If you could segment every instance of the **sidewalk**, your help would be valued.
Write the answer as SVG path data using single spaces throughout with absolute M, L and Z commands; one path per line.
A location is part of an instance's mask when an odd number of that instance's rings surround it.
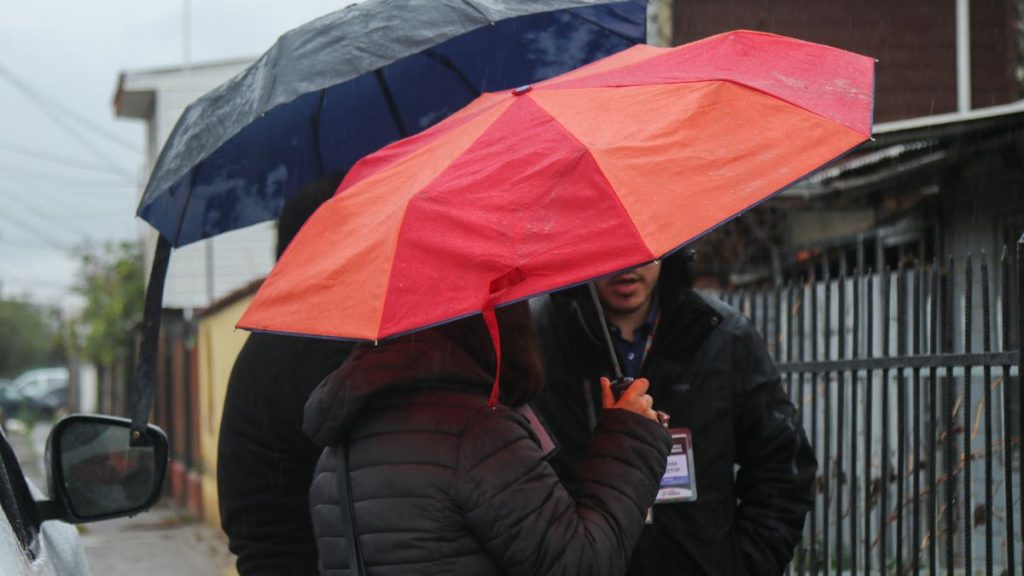
M 150 576 L 234 576 L 234 556 L 228 551 L 226 536 L 185 513 L 159 503 L 152 509 L 133 518 L 123 518 L 78 525 L 82 545 L 93 576 L 135 576 L 141 573 Z M 9 431 L 9 439 L 26 476 L 42 490 L 46 489 L 42 457 L 50 427 L 49 423 L 39 422 L 31 430 Z
M 226 537 L 202 523 L 167 507 L 159 506 L 136 517 L 110 520 L 79 526 L 82 544 L 93 575 L 114 576 L 134 576 L 143 572 L 148 576 L 226 576 L 234 574 L 234 557 L 227 550 Z

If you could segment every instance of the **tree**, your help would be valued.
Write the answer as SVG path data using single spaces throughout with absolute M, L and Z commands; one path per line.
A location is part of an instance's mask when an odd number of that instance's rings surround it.
M 88 247 L 79 252 L 80 264 L 79 275 L 74 290 L 85 298 L 85 306 L 79 317 L 76 329 L 83 356 L 100 366 L 111 366 L 120 353 L 132 347 L 137 328 L 142 319 L 144 296 L 144 264 L 142 247 L 139 242 L 122 241 L 117 243 L 108 242 L 96 248 Z
M 59 362 L 59 334 L 56 310 L 19 300 L 2 300 L 0 304 L 0 377 L 13 378 L 25 370 Z

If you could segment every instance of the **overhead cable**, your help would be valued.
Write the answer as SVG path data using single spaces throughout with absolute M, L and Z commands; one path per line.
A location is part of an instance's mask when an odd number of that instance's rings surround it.
M 4 274 L 0 271 L 0 277 L 5 283 L 10 282 L 29 285 L 34 288 L 46 290 L 70 293 L 74 291 L 73 285 L 69 285 L 53 281 L 38 279 L 26 278 Z
M 52 170 L 46 171 L 27 166 L 22 163 L 15 164 L 0 158 L 0 166 L 3 170 L 6 177 L 12 177 L 32 183 L 45 183 L 95 189 L 120 190 L 138 190 L 139 186 L 131 182 L 123 180 L 104 180 L 86 177 L 54 174 Z
M 36 160 L 53 163 L 64 167 L 129 178 L 135 178 L 131 170 L 119 169 L 112 174 L 109 167 L 79 159 L 29 147 L 0 140 L 0 150 Z
M 15 206 L 29 210 L 37 219 L 42 219 L 44 224 L 48 224 L 62 230 L 70 231 L 84 238 L 90 238 L 92 235 L 72 219 L 66 216 L 62 218 L 47 208 L 42 207 L 33 200 L 29 200 L 26 195 L 19 194 L 12 189 L 6 186 L 0 186 L 0 192 L 14 193 L 18 198 L 16 202 L 5 202 L 5 206 L 9 208 Z M 5 210 L 5 213 L 10 211 Z
M 36 91 L 13 75 L 4 67 L 0 64 L 0 76 L 8 79 L 11 84 L 17 88 L 35 105 L 60 128 L 82 146 L 86 151 L 113 171 L 123 170 L 117 163 L 100 151 L 100 147 L 93 141 L 84 135 L 63 117 L 54 113 L 54 111 L 61 112 L 82 123 L 83 120 L 42 94 Z M 138 153 L 137 149 L 133 150 Z
M 30 234 L 41 241 L 48 246 L 63 253 L 70 254 L 74 248 L 72 245 L 66 245 L 44 233 L 38 228 L 30 225 L 18 219 L 13 217 L 6 211 L 0 211 L 0 219 L 1 219 Z
M 49 96 L 25 82 L 2 64 L 0 64 L 0 76 L 7 78 L 9 82 L 26 95 L 38 106 L 46 112 L 51 112 L 51 108 L 62 113 L 71 119 L 90 129 L 97 134 L 129 151 L 138 154 L 142 153 L 138 145 L 106 129 L 83 117 L 78 113 L 65 106 L 57 99 Z

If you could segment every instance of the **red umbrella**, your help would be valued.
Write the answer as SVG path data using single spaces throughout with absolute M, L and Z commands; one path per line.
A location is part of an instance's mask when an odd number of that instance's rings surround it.
M 871 137 L 874 59 L 829 47 L 769 34 L 738 30 L 672 49 L 638 46 L 531 87 L 482 95 L 460 112 L 420 134 L 395 143 L 357 162 L 335 195 L 307 223 L 262 286 L 238 325 L 244 329 L 372 340 L 417 330 L 646 263 L 670 252 L 765 199 Z

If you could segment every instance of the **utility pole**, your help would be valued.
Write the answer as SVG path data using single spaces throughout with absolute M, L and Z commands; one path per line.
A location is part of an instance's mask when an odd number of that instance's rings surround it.
M 191 66 L 191 42 L 192 38 L 191 19 L 191 0 L 182 0 L 182 47 L 183 69 L 186 76 L 190 73 Z M 214 257 L 214 242 L 212 238 L 204 239 L 205 283 L 207 306 L 214 300 L 215 293 L 214 276 L 215 272 Z
M 971 67 L 970 44 L 970 0 L 956 0 L 955 8 L 956 36 L 957 107 L 959 113 L 965 113 L 970 111 L 972 107 L 971 100 Z
M 190 52 L 191 44 L 191 0 L 183 0 L 182 15 L 182 38 L 183 60 L 183 65 L 186 70 L 190 67 L 191 61 L 191 56 Z

